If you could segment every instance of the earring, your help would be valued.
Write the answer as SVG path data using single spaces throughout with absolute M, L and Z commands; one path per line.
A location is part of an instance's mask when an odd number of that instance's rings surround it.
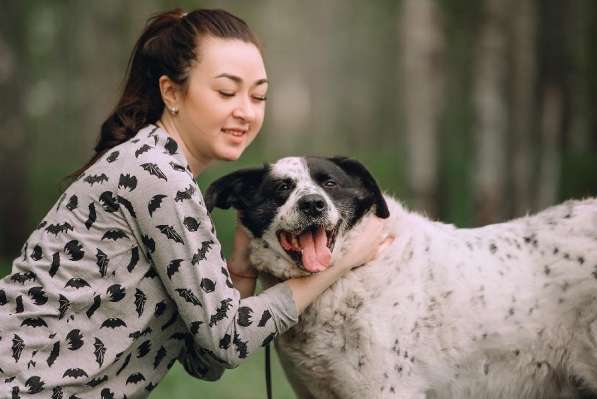
M 170 108 L 169 109 L 170 113 L 175 116 L 178 114 L 178 109 L 176 107 L 172 107 Z

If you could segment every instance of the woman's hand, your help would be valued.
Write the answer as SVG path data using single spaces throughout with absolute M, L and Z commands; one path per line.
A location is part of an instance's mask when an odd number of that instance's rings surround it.
M 288 279 L 287 284 L 293 293 L 293 297 L 299 313 L 302 313 L 306 307 L 310 304 L 326 289 L 344 275 L 351 269 L 362 265 L 374 259 L 378 253 L 391 243 L 394 239 L 394 235 L 388 235 L 384 230 L 384 222 L 380 219 L 374 216 L 363 219 L 349 234 L 351 237 L 351 246 L 346 253 L 341 254 L 339 261 L 335 262 L 328 268 L 320 272 L 304 277 Z
M 240 291 L 242 299 L 243 298 L 254 295 L 257 272 L 250 264 L 249 257 L 249 237 L 245 230 L 239 225 L 241 224 L 237 222 L 235 231 L 234 246 L 230 260 L 228 263 L 228 268 L 233 283 L 237 290 Z
M 249 256 L 249 237 L 246 231 L 241 226 L 239 222 L 237 222 L 235 230 L 234 243 L 231 259 L 228 265 L 230 271 L 240 276 L 247 276 L 257 278 L 257 271 L 250 265 Z
M 347 270 L 361 266 L 372 260 L 384 249 L 394 241 L 394 236 L 384 231 L 384 221 L 377 217 L 374 216 L 365 218 L 348 233 L 351 244 L 347 251 L 341 257 L 336 264 L 336 266 Z

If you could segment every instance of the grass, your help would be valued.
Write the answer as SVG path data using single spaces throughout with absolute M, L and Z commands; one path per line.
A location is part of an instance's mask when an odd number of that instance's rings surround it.
M 192 398 L 247 399 L 261 398 L 266 397 L 264 348 L 255 353 L 244 363 L 235 369 L 227 370 L 221 379 L 215 382 L 203 381 L 190 377 L 179 363 L 175 365 L 157 387 L 150 395 L 150 399 Z M 272 349 L 272 373 L 273 397 L 277 399 L 291 399 L 296 398 L 284 375 L 275 352 Z

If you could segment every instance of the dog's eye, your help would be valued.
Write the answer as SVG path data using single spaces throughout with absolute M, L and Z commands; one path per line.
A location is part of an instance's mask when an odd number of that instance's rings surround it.
M 338 184 L 334 181 L 332 180 L 329 180 L 325 181 L 323 185 L 326 187 L 334 187 Z
M 277 191 L 286 191 L 290 189 L 290 185 L 287 183 L 281 183 L 276 187 Z

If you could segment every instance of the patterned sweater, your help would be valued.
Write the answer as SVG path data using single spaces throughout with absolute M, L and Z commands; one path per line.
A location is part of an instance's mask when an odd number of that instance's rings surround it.
M 287 283 L 281 283 L 255 296 L 242 299 L 232 283 L 200 191 L 176 142 L 162 129 L 150 124 L 138 132 L 136 137 L 110 150 L 68 188 L 28 239 L 19 258 L 13 262 L 12 274 L 0 281 L 0 397 L 97 398 L 146 397 L 178 358 L 191 375 L 208 380 L 218 379 L 226 368 L 235 367 L 243 359 L 298 322 L 298 312 Z

